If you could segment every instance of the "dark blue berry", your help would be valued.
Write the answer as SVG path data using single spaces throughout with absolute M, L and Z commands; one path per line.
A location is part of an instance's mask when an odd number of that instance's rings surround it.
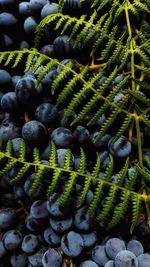
M 120 157 L 120 158 L 129 156 L 131 152 L 132 148 L 131 144 L 128 139 L 124 136 L 121 136 L 118 140 L 113 143 L 112 144 L 113 138 L 111 138 L 108 144 L 108 147 L 111 154 L 115 156 Z
M 111 259 L 115 259 L 115 258 L 118 253 L 119 252 L 126 249 L 126 247 L 124 241 L 118 238 L 112 238 L 108 240 L 105 245 L 105 249 L 107 254 Z
M 27 144 L 32 145 L 37 145 L 41 143 L 45 140 L 47 133 L 45 126 L 40 122 L 36 121 L 37 120 L 33 120 L 31 121 L 30 121 L 24 124 L 22 128 L 22 136 Z
M 58 233 L 63 233 L 67 231 L 71 228 L 73 220 L 72 221 L 72 217 L 68 217 L 70 218 L 67 218 L 59 220 L 57 219 L 58 220 L 50 218 L 50 224 L 53 230 Z
M 54 142 L 58 148 L 64 148 L 68 147 L 72 144 L 73 140 L 73 136 L 71 131 L 69 129 L 62 127 L 58 127 L 60 128 L 56 128 L 53 132 L 52 131 L 51 138 Z
M 62 257 L 60 253 L 59 253 L 54 249 L 49 248 L 44 254 L 42 258 L 42 263 L 44 267 L 61 267 L 62 263 Z
M 109 262 L 109 258 L 108 258 L 106 253 L 105 250 L 105 246 L 101 245 L 97 245 L 97 246 L 93 248 L 92 253 L 92 257 L 93 261 L 97 263 L 98 265 L 103 266 L 105 265 L 108 260 Z
M 82 251 L 84 246 L 82 237 L 81 236 L 81 235 L 73 231 L 70 231 L 70 232 L 63 236 L 61 240 L 61 248 L 66 255 L 70 257 L 76 257 L 80 255 Z
M 44 238 L 47 243 L 52 247 L 54 247 L 59 245 L 61 240 L 60 236 L 55 233 L 51 227 L 49 227 L 45 229 L 44 232 Z
M 13 255 L 10 257 L 10 262 L 13 267 L 26 267 L 28 263 L 28 258 L 26 254 L 25 253 L 21 253 L 23 254 Z
M 38 237 L 37 236 L 32 234 L 29 234 L 27 235 L 23 238 L 22 245 L 21 247 L 24 252 L 28 254 L 32 254 L 36 252 L 39 248 L 40 246 L 40 242 Z
M 42 103 L 41 105 L 37 107 L 35 114 L 36 119 L 41 122 L 45 125 L 50 127 L 58 118 L 58 112 L 57 108 L 53 105 L 49 103 Z
M 39 219 L 46 219 L 48 217 L 49 213 L 47 209 L 47 204 L 45 200 L 38 200 L 34 202 L 33 202 L 30 209 L 30 212 L 33 217 L 38 220 Z
M 134 255 L 131 251 L 125 250 L 120 251 L 116 256 L 115 259 L 115 266 L 118 267 L 138 267 L 138 261 L 135 255 L 135 253 Z
M 97 267 L 100 265 L 97 265 L 94 261 L 88 260 L 85 261 L 80 264 L 80 267 Z
M 9 231 L 5 233 L 4 242 L 5 248 L 8 250 L 13 250 L 17 249 L 20 245 L 22 241 L 22 235 L 20 231 L 16 230 L 9 230 Z
M 6 229 L 11 226 L 16 222 L 17 218 L 15 210 L 11 208 L 3 208 L 5 209 L 1 209 L 0 212 L 0 229 Z
M 89 215 L 87 211 L 87 206 L 83 206 L 77 210 L 75 214 L 74 220 L 74 224 L 76 228 L 82 231 L 88 231 L 92 229 L 92 220 Z
M 127 250 L 131 251 L 132 252 L 138 257 L 139 255 L 144 253 L 144 249 L 142 243 L 140 241 L 136 240 L 130 240 L 127 244 Z
M 19 105 L 17 100 L 16 93 L 14 92 L 9 92 L 5 94 L 4 94 L 1 100 L 1 106 L 4 111 L 4 112 L 13 113 L 17 111 L 19 111 Z

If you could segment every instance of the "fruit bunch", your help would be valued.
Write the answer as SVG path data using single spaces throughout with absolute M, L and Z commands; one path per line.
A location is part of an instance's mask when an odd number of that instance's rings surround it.
M 58 1 L 38 0 L 23 1 L 5 0 L 0 0 L 0 64 L 0 175 L 1 179 L 0 186 L 1 197 L 0 224 L 1 235 L 0 244 L 0 260 L 4 266 L 23 267 L 27 266 L 62 267 L 74 266 L 79 267 L 113 266 L 118 267 L 122 266 L 149 267 L 150 261 L 149 257 L 150 247 L 146 244 L 150 235 L 150 144 L 149 140 L 150 116 L 150 100 L 149 96 L 150 58 L 149 54 L 150 40 L 149 14 L 150 4 L 148 0 L 139 1 L 121 0 L 105 1 L 89 0 L 62 0 Z

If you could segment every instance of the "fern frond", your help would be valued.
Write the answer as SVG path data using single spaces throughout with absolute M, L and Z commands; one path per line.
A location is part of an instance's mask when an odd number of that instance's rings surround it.
M 135 227 L 137 223 L 139 217 L 141 204 L 141 199 L 139 195 L 133 195 L 132 200 L 132 214 L 133 212 L 132 217 L 132 223 L 130 229 L 130 233 L 132 234 Z
M 88 211 L 90 215 L 94 215 L 100 201 L 103 196 L 104 192 L 103 190 L 104 186 L 104 184 L 102 180 L 97 180 L 96 182 L 96 186 L 93 199 L 89 206 Z
M 136 166 L 139 173 L 141 174 L 145 181 L 150 182 L 150 172 L 146 171 L 139 166 L 139 164 L 136 165 Z
M 60 199 L 59 203 L 60 207 L 63 207 L 68 201 L 70 197 L 73 190 L 73 188 L 75 184 L 76 178 L 77 180 L 78 174 L 76 172 L 72 172 L 69 177 L 65 186 L 65 188 L 63 194 Z
M 67 149 L 67 151 L 65 155 L 64 165 L 64 169 L 71 170 L 72 168 L 72 162 L 73 164 L 72 159 L 72 153 L 71 149 Z
M 84 174 L 86 173 L 86 156 L 83 149 L 82 148 L 81 146 L 80 148 L 80 162 L 78 170 L 79 173 Z
M 14 184 L 21 180 L 25 175 L 29 169 L 30 168 L 30 164 L 28 163 L 27 163 L 23 165 L 19 170 L 15 178 L 14 178 L 9 182 L 12 184 Z
M 128 207 L 130 200 L 131 197 L 129 191 L 122 191 L 122 193 L 120 197 L 121 203 L 119 203 L 116 207 L 115 205 L 111 221 L 108 224 L 107 228 L 110 229 L 114 227 L 119 223 L 121 219 L 123 219 L 128 209 Z
M 55 142 L 51 142 L 51 150 L 49 162 L 50 166 L 55 167 L 57 167 L 57 152 L 56 147 L 54 143 Z
M 96 163 L 91 174 L 91 175 L 95 180 L 98 176 L 100 171 L 101 161 L 99 154 L 97 154 L 97 158 Z
M 58 183 L 60 177 L 62 173 L 62 170 L 60 169 L 54 169 L 53 175 L 51 180 L 52 180 L 49 186 L 48 185 L 47 194 L 48 199 L 54 191 Z
M 85 176 L 84 184 L 80 194 L 80 197 L 78 201 L 77 206 L 78 208 L 83 205 L 84 202 L 87 194 L 90 188 L 91 183 L 92 179 L 91 177 L 87 176 L 86 178 Z
M 117 195 L 117 188 L 114 185 L 110 186 L 110 188 L 107 197 L 106 195 L 105 201 L 103 205 L 103 208 L 99 215 L 98 215 L 96 219 L 100 222 L 101 221 L 105 221 L 108 217 L 115 204 L 116 199 Z
M 128 127 L 131 123 L 133 118 L 131 114 L 128 114 L 125 118 L 121 126 L 118 130 L 116 135 L 115 136 L 114 140 L 112 141 L 114 142 L 120 138 L 128 128 Z

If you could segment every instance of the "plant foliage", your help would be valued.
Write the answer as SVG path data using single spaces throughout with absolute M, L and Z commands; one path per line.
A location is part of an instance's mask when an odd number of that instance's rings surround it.
M 37 29 L 35 39 L 35 47 L 29 50 L 28 49 L 0 52 L 0 63 L 6 66 L 16 67 L 23 62 L 25 62 L 25 73 L 31 68 L 34 75 L 40 66 L 37 76 L 37 86 L 51 69 L 59 67 L 60 70 L 57 76 L 50 86 L 49 90 L 54 97 L 56 106 L 60 107 L 65 106 L 65 112 L 64 116 L 67 117 L 74 111 L 79 115 L 72 121 L 72 125 L 81 121 L 87 116 L 87 125 L 92 127 L 105 112 L 106 116 L 106 120 L 100 128 L 95 140 L 96 141 L 106 133 L 113 132 L 114 138 L 114 142 L 123 135 L 128 135 L 130 142 L 135 135 L 137 139 L 137 156 L 133 159 L 128 158 L 118 174 L 118 178 L 116 183 L 111 182 L 111 177 L 114 169 L 113 164 L 115 159 L 110 155 L 110 163 L 102 179 L 97 178 L 101 167 L 100 157 L 98 156 L 90 176 L 86 174 L 86 160 L 84 151 L 81 149 L 80 155 L 81 159 L 79 169 L 74 172 L 71 162 L 72 153 L 69 149 L 66 154 L 64 169 L 58 166 L 56 149 L 54 143 L 51 144 L 52 148 L 48 166 L 41 163 L 40 154 L 37 148 L 33 148 L 33 158 L 31 162 L 26 161 L 26 151 L 23 139 L 20 145 L 20 154 L 18 158 L 13 157 L 11 141 L 3 145 L 0 153 L 1 161 L 4 162 L 0 175 L 2 176 L 8 172 L 15 165 L 19 166 L 18 175 L 10 182 L 15 183 L 24 177 L 29 168 L 36 167 L 36 175 L 30 191 L 31 195 L 35 192 L 43 179 L 45 170 L 49 168 L 52 174 L 47 191 L 47 197 L 53 193 L 63 174 L 67 177 L 64 192 L 59 205 L 65 205 L 70 197 L 76 182 L 80 181 L 82 185 L 78 206 L 82 205 L 89 189 L 94 184 L 94 197 L 89 207 L 89 211 L 92 215 L 96 213 L 98 222 L 108 221 L 108 227 L 114 227 L 125 215 L 130 207 L 132 209 L 131 228 L 132 232 L 138 220 L 141 204 L 145 203 L 148 224 L 150 225 L 150 176 L 149 172 L 150 164 L 150 158 L 143 156 L 141 137 L 141 129 L 146 128 L 150 129 L 150 100 L 149 95 L 150 85 L 150 28 L 149 24 L 150 14 L 150 0 L 108 0 L 100 1 L 94 0 L 91 9 L 90 14 L 82 15 L 78 18 L 72 17 L 59 13 L 47 16 L 40 23 Z M 47 28 L 62 35 L 67 34 L 73 43 L 74 48 L 82 51 L 88 47 L 89 55 L 88 63 L 84 64 L 73 60 L 65 64 L 58 59 L 49 57 L 39 52 L 41 47 L 42 39 L 44 38 Z M 129 168 L 133 165 L 134 170 L 128 182 L 124 182 Z M 122 78 L 116 85 L 115 78 L 119 75 Z M 114 101 L 120 92 L 122 96 L 120 100 Z M 137 180 L 140 184 L 137 190 Z M 63 2 L 64 1 L 60 1 L 60 9 Z M 73 66 L 77 64 L 79 68 Z M 118 125 L 114 130 L 114 125 Z M 33 59 L 35 62 L 33 67 Z M 105 79 L 101 78 L 105 75 Z

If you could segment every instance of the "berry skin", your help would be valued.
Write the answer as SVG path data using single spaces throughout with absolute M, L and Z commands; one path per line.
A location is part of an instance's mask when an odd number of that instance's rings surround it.
M 25 76 L 18 81 L 16 85 L 15 90 L 18 100 L 22 103 L 26 104 L 30 105 L 29 104 L 36 96 L 38 92 L 35 86 L 36 80 L 33 76 L 29 75 L 31 76 L 27 75 L 29 76 Z
M 33 202 L 30 209 L 30 212 L 33 217 L 34 218 L 38 220 L 39 218 L 39 220 L 42 219 L 46 219 L 48 217 L 49 213 L 47 209 L 46 201 L 44 200 L 38 200 L 34 202 Z
M 5 233 L 4 242 L 5 248 L 8 250 L 13 250 L 17 249 L 20 245 L 22 240 L 22 235 L 20 231 L 16 230 L 11 230 Z
M 58 36 L 54 41 L 53 43 L 54 47 L 54 55 L 58 58 L 63 58 L 70 57 L 73 53 L 73 41 L 69 41 L 69 37 L 66 35 L 61 35 L 63 36 Z
M 105 245 L 105 249 L 107 254 L 111 259 L 115 259 L 115 258 L 119 251 L 120 252 L 121 250 L 125 250 L 126 248 L 124 241 L 118 238 L 112 238 L 108 240 Z
M 142 243 L 137 240 L 130 240 L 127 245 L 127 250 L 128 250 L 132 252 L 138 257 L 140 255 L 144 253 L 144 249 Z
M 0 241 L 0 259 L 3 258 L 3 257 L 6 253 L 6 249 L 4 245 L 3 241 Z
M 51 217 L 50 221 L 50 225 L 55 232 L 58 233 L 63 233 L 67 231 L 71 228 L 73 220 L 72 221 L 72 217 L 68 217 L 70 218 L 67 218 L 59 220 L 53 219 Z
M 82 237 L 81 236 L 81 235 L 73 231 L 70 231 L 70 232 L 63 236 L 61 240 L 61 248 L 66 255 L 70 257 L 76 257 L 80 255 L 82 251 L 84 246 Z
M 47 243 L 52 247 L 58 246 L 60 244 L 61 240 L 60 236 L 55 233 L 51 227 L 49 227 L 45 229 L 44 232 L 44 238 Z
M 55 145 L 59 148 L 64 148 L 68 147 L 72 144 L 73 140 L 73 136 L 71 131 L 69 129 L 62 127 L 58 127 L 60 128 L 57 128 L 53 131 L 51 135 L 51 139 L 54 141 Z
M 96 244 L 97 239 L 96 234 L 93 232 L 86 234 L 82 234 L 82 237 L 84 245 L 85 248 L 89 248 L 93 246 L 94 246 L 95 242 Z
M 17 99 L 16 94 L 15 92 L 9 92 L 5 94 L 4 94 L 1 100 L 1 106 L 4 112 L 13 113 L 17 111 L 19 107 Z
M 83 262 L 80 264 L 80 267 L 98 267 L 98 265 L 94 262 L 90 260 L 87 260 Z
M 101 245 L 97 245 L 97 246 L 93 248 L 92 253 L 92 257 L 93 261 L 97 263 L 97 264 L 101 266 L 101 265 L 104 266 L 109 259 L 107 256 L 106 252 L 105 251 L 105 246 Z
M 45 248 L 43 249 L 42 247 L 40 250 L 39 248 L 39 252 L 38 250 L 35 254 L 28 256 L 28 261 L 29 259 L 30 265 L 31 263 L 33 267 L 42 267 L 42 259 L 44 254 L 46 250 Z
M 132 148 L 131 144 L 125 136 L 121 136 L 117 141 L 114 142 L 116 143 L 112 143 L 113 138 L 111 138 L 108 144 L 108 147 L 110 152 L 113 156 L 120 157 L 120 158 L 127 157 L 131 152 Z
M 105 267 L 115 267 L 114 262 L 113 260 L 109 260 L 104 266 Z
M 91 230 L 92 226 L 92 221 L 87 211 L 87 206 L 83 206 L 77 210 L 74 218 L 74 224 L 76 228 L 82 231 L 87 231 Z
M 6 92 L 10 91 L 11 87 L 11 85 L 12 79 L 10 75 L 6 70 L 0 69 L 0 87 L 2 92 Z
M 42 263 L 44 267 L 61 267 L 62 263 L 62 257 L 60 253 L 59 253 L 54 249 L 49 248 L 44 254 L 42 258 Z
M 38 249 L 40 245 L 40 242 L 37 236 L 32 234 L 30 234 L 26 235 L 23 239 L 22 245 L 21 247 L 24 252 L 28 254 L 32 254 L 36 252 Z
M 24 25 L 23 25 L 25 33 L 29 35 L 34 34 L 35 31 L 38 25 L 35 19 L 33 18 L 35 17 L 29 16 L 31 17 L 27 17 L 24 22 Z
M 146 253 L 142 254 L 137 257 L 138 263 L 138 267 L 150 267 L 150 254 Z
M 1 124 L 0 127 L 0 138 L 5 141 L 7 141 L 11 139 L 20 137 L 20 134 L 21 130 L 17 125 L 12 122 L 6 123 L 8 122 L 5 122 Z
M 55 217 L 62 217 L 63 215 L 63 211 L 60 210 L 59 205 L 59 201 L 61 197 L 61 195 L 57 193 L 55 193 L 51 196 L 50 196 L 49 200 L 47 202 L 47 208 L 50 214 L 51 215 Z
M 41 123 L 35 120 L 31 120 L 33 121 L 30 121 L 24 124 L 24 126 L 22 128 L 22 136 L 26 143 L 30 145 L 37 145 L 41 143 L 45 140 L 47 133 L 45 126 Z
M 18 21 L 17 21 L 16 17 L 12 14 L 7 12 L 2 12 L 0 15 L 0 27 L 9 28 L 13 26 L 16 26 Z
M 58 11 L 58 4 L 54 3 L 48 3 L 50 2 L 46 3 L 43 7 L 41 11 L 41 19 L 42 19 L 48 15 L 57 13 Z
M 28 259 L 26 254 L 24 253 L 17 255 L 12 255 L 10 259 L 10 262 L 13 267 L 26 267 L 28 263 Z
M 116 255 L 115 260 L 115 267 L 138 267 L 138 261 L 135 255 L 136 254 L 134 254 L 131 252 L 127 250 L 123 250 L 121 251 Z
M 21 3 L 20 1 L 18 8 L 19 6 L 19 14 L 24 17 L 27 17 L 31 15 L 32 14 L 31 10 L 30 3 L 26 1 L 22 1 Z
M 11 208 L 4 208 L 6 209 L 1 209 L 0 212 L 0 229 L 6 229 L 14 224 L 14 223 L 17 219 L 15 210 Z
M 89 141 L 90 137 L 90 133 L 89 133 L 88 129 L 84 128 L 86 127 L 81 126 L 77 126 L 77 127 L 73 133 L 73 136 L 76 141 L 77 139 L 77 141 L 80 145 Z
M 65 0 L 63 1 L 62 10 L 62 14 L 66 14 L 74 17 L 79 16 L 80 16 L 81 12 L 81 4 L 80 0 Z
M 49 103 L 42 103 L 41 105 L 37 107 L 35 114 L 36 119 L 45 125 L 50 127 L 57 119 L 58 117 L 58 112 L 57 108 L 53 105 Z

